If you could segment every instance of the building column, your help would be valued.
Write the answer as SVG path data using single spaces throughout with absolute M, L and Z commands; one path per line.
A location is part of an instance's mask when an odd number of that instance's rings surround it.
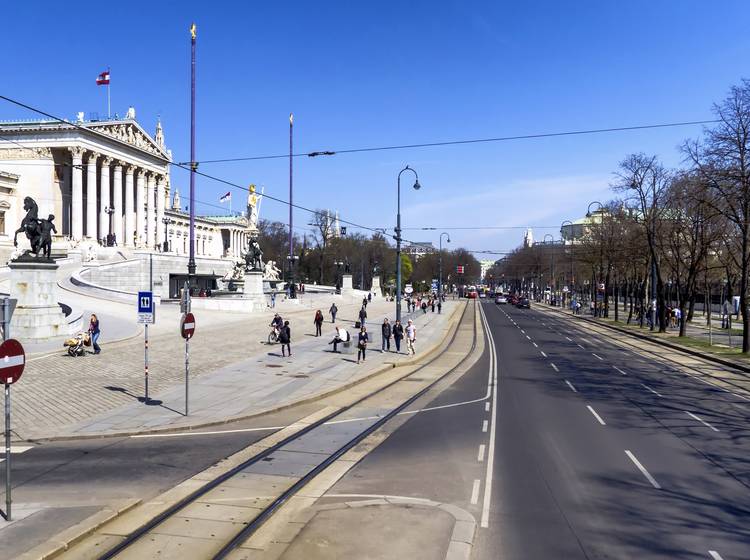
M 87 181 L 86 192 L 87 196 L 86 219 L 86 236 L 88 239 L 98 241 L 97 228 L 97 162 L 98 154 L 91 152 L 88 157 L 87 168 Z
M 147 239 L 146 243 L 149 250 L 154 250 L 156 239 L 156 219 L 155 196 L 155 178 L 154 173 L 150 172 L 147 176 Z
M 136 223 L 135 246 L 139 248 L 143 247 L 145 240 L 145 227 L 146 223 L 145 206 L 145 188 L 144 181 L 146 172 L 144 170 L 140 169 L 136 178 L 135 198 L 136 210 Z
M 110 165 L 113 159 L 108 157 L 103 157 L 101 164 L 100 191 L 100 202 L 99 225 L 100 238 L 104 239 L 106 245 L 106 238 L 110 232 L 110 216 L 106 211 L 110 206 Z
M 134 166 L 126 164 L 125 167 L 126 176 L 125 189 L 125 229 L 122 242 L 126 247 L 134 247 L 135 218 L 134 213 Z
M 72 164 L 71 213 L 71 236 L 74 241 L 80 241 L 83 237 L 83 180 L 82 159 L 83 149 L 78 147 L 70 148 L 72 156 Z
M 114 165 L 113 188 L 113 199 L 111 202 L 111 206 L 114 210 L 113 217 L 113 232 L 115 241 L 118 245 L 123 244 L 124 239 L 123 232 L 123 220 L 122 203 L 123 199 L 122 184 L 122 165 L 118 162 Z
M 156 242 L 159 248 L 162 249 L 166 239 L 165 234 L 166 227 L 163 221 L 165 214 L 165 178 L 162 176 L 157 176 L 156 181 Z

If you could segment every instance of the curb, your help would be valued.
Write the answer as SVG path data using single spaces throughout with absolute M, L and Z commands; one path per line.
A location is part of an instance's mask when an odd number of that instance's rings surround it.
M 646 335 L 641 334 L 613 325 L 598 322 L 588 318 L 580 316 L 575 316 L 553 308 L 544 307 L 542 309 L 584 322 L 607 328 L 654 344 L 663 346 L 677 351 L 731 368 L 744 373 L 750 373 L 750 367 L 735 362 L 710 355 L 656 338 Z
M 452 312 L 446 324 L 447 330 L 442 338 L 419 355 L 400 362 L 394 362 L 381 366 L 365 376 L 328 390 L 303 397 L 296 400 L 249 414 L 237 415 L 217 420 L 184 426 L 168 427 L 139 431 L 84 435 L 58 436 L 47 438 L 26 438 L 18 441 L 23 441 L 35 443 L 65 441 L 93 440 L 110 438 L 164 434 L 183 432 L 189 432 L 203 428 L 219 426 L 235 422 L 249 420 L 285 410 L 297 406 L 314 402 L 340 393 L 396 368 L 414 365 L 434 355 L 446 342 L 460 323 L 460 317 L 456 319 L 459 310 L 464 308 L 458 304 Z

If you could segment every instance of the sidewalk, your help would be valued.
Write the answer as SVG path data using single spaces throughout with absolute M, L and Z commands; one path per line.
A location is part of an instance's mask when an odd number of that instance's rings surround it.
M 322 338 L 314 337 L 312 298 L 303 306 L 291 305 L 280 311 L 292 328 L 292 358 L 281 358 L 279 346 L 264 343 L 274 310 L 252 315 L 225 314 L 224 323 L 203 327 L 198 314 L 196 334 L 190 343 L 190 417 L 184 417 L 184 341 L 179 337 L 177 320 L 170 330 L 150 337 L 149 397 L 160 404 L 145 405 L 137 399 L 143 397 L 144 379 L 143 362 L 144 348 L 142 336 L 110 345 L 102 340 L 102 355 L 71 358 L 62 353 L 29 359 L 23 378 L 12 389 L 12 427 L 15 440 L 85 437 L 177 429 L 222 422 L 267 411 L 334 390 L 362 379 L 385 365 L 408 359 L 406 354 L 380 353 L 380 324 L 385 316 L 393 316 L 394 304 L 377 297 L 367 308 L 371 339 L 366 363 L 356 365 L 356 346 L 352 345 L 353 354 L 332 354 L 328 343 L 333 335 L 333 326 L 327 316 Z M 441 313 L 415 314 L 420 349 L 430 346 L 447 332 L 451 316 L 463 307 L 449 300 Z M 340 307 L 337 323 L 356 336 L 353 324 L 361 301 L 349 301 L 333 295 L 318 297 L 317 306 L 326 314 L 332 300 Z

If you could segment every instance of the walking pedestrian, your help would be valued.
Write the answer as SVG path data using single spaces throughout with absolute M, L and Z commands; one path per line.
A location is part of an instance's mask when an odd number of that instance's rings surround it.
M 387 350 L 390 351 L 390 339 L 392 335 L 392 328 L 389 322 L 388 318 L 385 318 L 383 323 L 381 327 L 382 340 L 381 349 L 381 353 Z
M 322 326 L 324 319 L 322 312 L 319 308 L 315 314 L 314 319 L 314 323 L 316 331 L 315 333 L 315 337 L 322 336 Z
M 331 323 L 335 323 L 338 310 L 337 305 L 336 307 L 335 301 L 331 306 L 329 310 L 329 312 L 331 316 Z
M 443 298 L 439 299 L 437 305 L 439 315 L 440 313 L 441 315 L 442 307 L 442 299 Z
M 97 355 L 101 352 L 101 348 L 98 344 L 98 340 L 100 335 L 100 326 L 99 321 L 96 314 L 92 314 L 90 318 L 90 322 L 88 331 L 91 338 L 92 344 L 94 350 L 93 354 Z
M 366 348 L 369 341 L 369 337 L 365 326 L 362 324 L 358 337 L 358 355 L 357 362 L 359 365 L 360 359 L 365 362 L 366 352 Z
M 372 294 L 373 293 L 369 292 L 367 297 L 368 303 L 372 301 Z
M 410 318 L 407 325 L 406 332 L 407 350 L 409 354 L 415 355 L 416 328 L 413 323 L 413 322 Z
M 362 307 L 365 308 L 367 307 L 368 301 L 367 297 L 364 297 L 362 301 Z
M 276 296 L 275 291 L 272 291 L 271 296 L 271 308 L 275 308 L 276 298 Z
M 433 299 L 430 300 L 431 308 L 431 312 L 434 313 L 435 311 L 435 300 Z
M 291 357 L 291 350 L 290 346 L 291 338 L 291 330 L 289 324 L 289 320 L 283 322 L 284 323 L 280 330 L 279 337 L 279 342 L 281 343 L 282 357 L 286 357 L 285 349 L 289 357 Z
M 421 304 L 421 308 L 423 312 L 423 314 L 426 314 L 427 312 L 427 305 L 426 301 L 423 300 Z
M 365 326 L 367 317 L 366 306 L 367 305 L 362 305 L 364 306 L 360 309 L 359 314 L 360 326 L 363 327 Z
M 400 345 L 404 335 L 404 330 L 403 326 L 399 320 L 396 320 L 392 328 L 392 333 L 394 340 L 396 351 L 398 353 L 400 353 Z

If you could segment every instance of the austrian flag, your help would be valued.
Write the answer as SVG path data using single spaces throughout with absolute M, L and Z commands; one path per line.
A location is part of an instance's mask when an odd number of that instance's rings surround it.
M 218 199 L 222 202 L 231 201 L 231 192 L 228 192 Z
M 109 85 L 110 83 L 110 71 L 108 70 L 104 72 L 103 72 L 97 77 L 96 82 L 97 85 Z

